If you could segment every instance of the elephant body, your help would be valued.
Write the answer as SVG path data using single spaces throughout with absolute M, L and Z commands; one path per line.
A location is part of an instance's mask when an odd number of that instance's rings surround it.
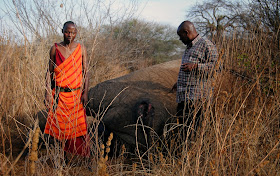
M 175 92 L 171 92 L 171 88 L 177 80 L 180 63 L 180 60 L 175 60 L 160 64 L 136 71 L 127 75 L 100 83 L 89 90 L 89 99 L 87 115 L 94 116 L 104 124 L 106 129 L 112 132 L 120 139 L 132 146 L 137 146 L 143 149 L 147 149 L 153 140 L 153 136 L 159 136 L 163 133 L 163 128 L 167 120 L 173 116 L 176 112 L 176 96 Z

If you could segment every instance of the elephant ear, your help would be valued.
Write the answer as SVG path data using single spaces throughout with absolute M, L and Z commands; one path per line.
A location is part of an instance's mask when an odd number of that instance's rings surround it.
M 154 107 L 152 105 L 149 101 L 145 100 L 141 101 L 140 103 L 136 104 L 136 119 L 137 117 L 136 121 L 138 118 L 142 118 L 143 121 L 145 125 L 146 125 L 150 126 L 149 122 L 151 122 L 154 117 L 155 113 Z

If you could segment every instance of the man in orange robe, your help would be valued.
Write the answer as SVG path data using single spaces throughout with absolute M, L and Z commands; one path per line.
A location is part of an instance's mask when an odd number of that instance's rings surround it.
M 88 100 L 88 88 L 87 63 L 86 50 L 84 46 L 74 41 L 77 31 L 75 24 L 71 21 L 69 21 L 64 24 L 62 31 L 64 37 L 64 41 L 54 44 L 50 50 L 50 57 L 49 68 L 47 72 L 46 79 L 47 90 L 45 97 L 45 103 L 49 111 L 46 126 L 44 132 L 63 142 L 66 141 L 64 150 L 73 153 L 86 156 L 89 156 L 89 148 L 87 145 L 87 129 L 85 109 L 84 108 Z

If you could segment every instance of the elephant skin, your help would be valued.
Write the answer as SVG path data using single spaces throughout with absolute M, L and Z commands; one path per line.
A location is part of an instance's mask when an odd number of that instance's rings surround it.
M 105 126 L 105 129 L 111 132 L 125 143 L 131 146 L 146 150 L 154 140 L 156 136 L 160 136 L 163 132 L 163 128 L 167 120 L 173 116 L 176 112 L 177 103 L 176 102 L 176 93 L 170 91 L 177 79 L 181 60 L 174 60 L 139 70 L 115 79 L 105 81 L 96 85 L 95 87 L 90 88 L 88 95 L 89 95 L 89 101 L 87 109 L 87 116 L 93 116 L 98 120 L 102 121 Z

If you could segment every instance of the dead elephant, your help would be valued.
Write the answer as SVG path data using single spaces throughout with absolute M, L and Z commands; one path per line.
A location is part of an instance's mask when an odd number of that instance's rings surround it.
M 103 82 L 97 85 L 89 90 L 89 99 L 87 115 L 91 115 L 102 121 L 105 126 L 105 129 L 113 132 L 116 137 L 131 147 L 132 148 L 138 147 L 138 148 L 146 151 L 156 137 L 161 135 L 166 121 L 175 114 L 176 108 L 175 93 L 170 91 L 177 79 L 180 64 L 180 60 L 172 61 L 146 68 L 121 77 Z

